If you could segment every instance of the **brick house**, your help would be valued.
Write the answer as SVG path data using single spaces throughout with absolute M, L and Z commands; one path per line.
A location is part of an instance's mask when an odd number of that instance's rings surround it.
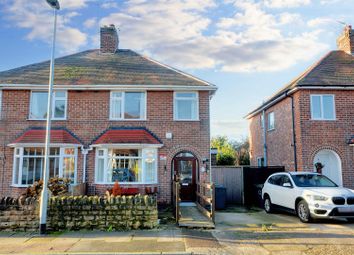
M 158 187 L 158 202 L 167 203 L 171 201 L 171 184 L 174 176 L 179 175 L 184 183 L 181 192 L 182 200 L 193 200 L 189 193 L 194 190 L 197 181 L 208 178 L 210 152 L 210 99 L 217 89 L 214 85 L 126 49 L 118 49 L 119 41 L 115 26 L 101 27 L 101 48 L 97 50 L 90 50 L 56 59 L 53 102 L 50 162 L 50 176 L 61 176 L 70 178 L 74 186 L 86 182 L 88 194 L 102 194 L 117 180 L 124 187 L 136 187 L 144 194 L 146 187 Z M 1 104 L 0 137 L 0 196 L 12 196 L 22 193 L 25 187 L 40 179 L 43 171 L 47 94 L 49 71 L 49 61 L 0 72 L 0 100 Z
M 250 137 L 251 165 L 280 165 L 285 166 L 286 170 L 297 171 L 314 171 L 314 164 L 319 162 L 324 165 L 323 172 L 338 184 L 354 188 L 354 146 L 354 48 L 354 32 L 351 26 L 346 26 L 343 33 L 337 40 L 338 50 L 332 51 L 298 77 L 268 99 L 259 107 L 248 114 Z

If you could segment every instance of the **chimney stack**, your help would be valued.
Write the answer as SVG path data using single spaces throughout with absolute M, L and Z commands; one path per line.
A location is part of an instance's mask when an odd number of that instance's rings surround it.
M 354 30 L 353 30 L 351 25 L 346 25 L 342 34 L 338 37 L 337 41 L 337 45 L 338 49 L 350 54 L 354 55 Z
M 102 53 L 113 54 L 118 50 L 119 40 L 116 28 L 115 27 L 112 23 L 110 26 L 104 26 L 100 28 L 100 52 Z

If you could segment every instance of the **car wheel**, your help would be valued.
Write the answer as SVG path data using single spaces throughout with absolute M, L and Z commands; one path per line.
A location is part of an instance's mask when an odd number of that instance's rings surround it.
M 312 221 L 311 214 L 310 216 L 310 211 L 307 204 L 305 200 L 301 200 L 297 205 L 296 211 L 297 209 L 297 214 L 301 222 L 308 223 Z
M 273 206 L 272 204 L 269 196 L 265 196 L 264 201 L 264 209 L 266 213 L 272 213 L 273 211 Z

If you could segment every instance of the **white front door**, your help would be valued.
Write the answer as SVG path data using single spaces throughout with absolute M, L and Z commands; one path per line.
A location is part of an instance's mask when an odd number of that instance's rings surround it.
M 320 162 L 324 167 L 322 170 L 322 174 L 326 176 L 336 183 L 337 185 L 341 186 L 343 185 L 342 180 L 341 160 L 340 159 L 337 153 L 333 151 L 328 149 L 325 149 L 320 151 L 315 155 L 313 163 L 315 166 L 315 163 Z M 315 169 L 314 167 L 314 171 L 316 171 Z

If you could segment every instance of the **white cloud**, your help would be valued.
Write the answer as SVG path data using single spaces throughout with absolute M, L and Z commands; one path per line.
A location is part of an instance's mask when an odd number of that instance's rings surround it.
M 266 12 L 263 3 L 250 0 L 239 0 L 230 2 L 235 9 L 235 14 L 231 17 L 220 17 L 214 24 L 207 14 L 214 12 L 219 7 L 215 2 L 198 0 L 172 1 L 157 0 L 153 2 L 144 0 L 134 0 L 129 2 L 117 11 L 100 20 L 100 25 L 113 24 L 120 28 L 120 48 L 130 48 L 139 51 L 168 64 L 183 69 L 203 69 L 208 68 L 231 72 L 270 71 L 278 71 L 289 67 L 301 61 L 309 60 L 326 49 L 326 45 L 320 42 L 318 36 L 318 31 L 310 31 L 306 33 L 290 35 L 284 27 L 296 24 L 303 24 L 302 18 L 299 14 L 286 12 L 274 14 Z M 215 30 L 210 30 L 212 24 Z
M 324 27 L 328 25 L 332 24 L 336 22 L 334 19 L 326 17 L 320 17 L 318 18 L 312 19 L 307 22 L 307 25 L 310 27 Z
M 95 18 L 89 18 L 91 19 L 87 19 L 83 24 L 85 28 L 92 28 L 96 26 L 97 24 L 98 26 L 97 21 L 97 19 Z
M 11 1 L 6 1 L 5 8 L 6 18 L 10 20 L 12 25 L 29 30 L 28 34 L 25 36 L 29 40 L 40 40 L 49 43 L 51 43 L 53 32 L 53 13 L 44 1 L 29 2 L 24 0 L 15 0 Z M 86 45 L 87 41 L 87 35 L 80 31 L 79 29 L 71 27 L 69 24 L 72 18 L 80 14 L 76 12 L 62 12 L 63 14 L 58 15 L 57 37 L 58 47 L 62 53 L 70 53 L 78 51 L 80 47 Z M 76 5 L 72 3 L 71 8 L 78 8 L 79 4 L 85 1 L 78 1 Z
M 80 9 L 86 7 L 87 7 L 88 3 L 92 1 L 93 0 L 60 0 L 60 5 L 62 9 Z
M 264 0 L 265 7 L 266 6 L 270 8 L 291 8 L 298 7 L 310 4 L 311 2 L 311 0 Z
M 109 9 L 118 8 L 118 3 L 114 1 L 107 1 L 101 4 L 101 8 L 105 9 Z

